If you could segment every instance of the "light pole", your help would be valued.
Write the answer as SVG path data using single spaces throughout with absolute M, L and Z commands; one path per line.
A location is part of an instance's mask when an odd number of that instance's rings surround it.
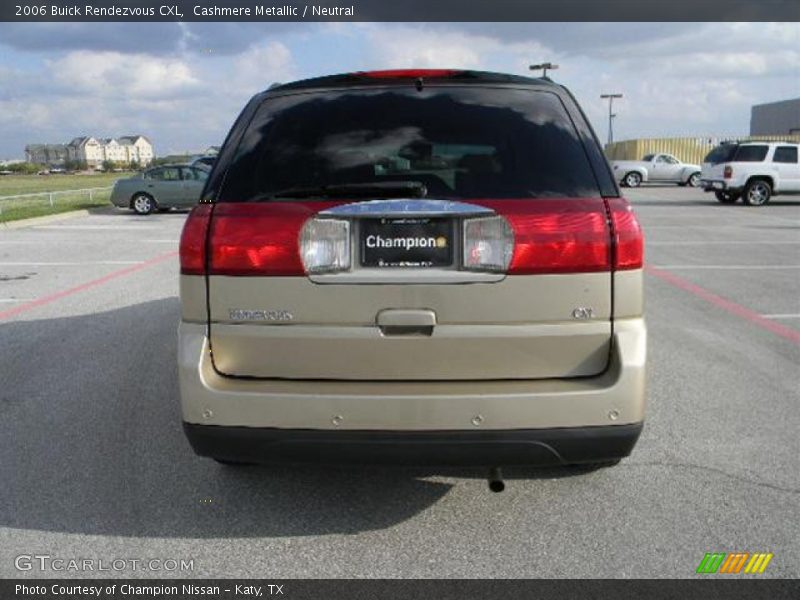
M 617 115 L 612 112 L 613 100 L 616 98 L 622 98 L 624 94 L 620 93 L 612 93 L 608 94 L 601 94 L 601 99 L 609 99 L 609 114 L 608 137 L 608 145 L 613 144 L 613 118 Z
M 529 66 L 529 70 L 543 70 L 542 78 L 547 78 L 547 70 L 555 70 L 559 68 L 559 65 L 548 62 L 545 63 L 537 64 Z

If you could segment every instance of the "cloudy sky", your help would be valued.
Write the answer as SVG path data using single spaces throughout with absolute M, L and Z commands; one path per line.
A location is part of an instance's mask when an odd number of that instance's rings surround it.
M 526 74 L 531 62 L 552 61 L 562 66 L 553 78 L 571 87 L 602 140 L 607 136 L 606 107 L 598 94 L 621 91 L 626 96 L 616 106 L 615 138 L 693 135 L 747 135 L 752 104 L 800 96 L 800 23 L 765 24 L 761 23 L 623 23 L 464 23 L 450 24 L 308 23 L 286 24 L 258 23 L 107 23 L 4 23 L 0 25 L 0 159 L 22 157 L 25 143 L 64 142 L 78 135 L 112 136 L 140 133 L 150 136 L 159 154 L 200 150 L 221 142 L 237 114 L 250 96 L 276 82 L 346 71 L 406 67 L 463 67 Z

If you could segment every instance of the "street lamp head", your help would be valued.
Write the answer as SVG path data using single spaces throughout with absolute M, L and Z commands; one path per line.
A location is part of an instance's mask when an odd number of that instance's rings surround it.
M 614 93 L 610 94 L 602 94 L 600 95 L 601 99 L 614 98 L 622 98 L 624 94 L 620 93 Z
M 548 62 L 542 63 L 529 66 L 529 70 L 554 70 L 559 68 L 559 65 Z

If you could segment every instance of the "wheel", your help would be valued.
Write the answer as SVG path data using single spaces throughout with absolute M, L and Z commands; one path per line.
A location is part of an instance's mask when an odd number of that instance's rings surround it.
M 156 208 L 156 204 L 153 198 L 147 194 L 143 193 L 138 193 L 132 198 L 131 205 L 132 209 L 139 215 L 147 215 L 153 212 Z
M 738 195 L 730 192 L 716 191 L 714 193 L 716 198 L 720 203 L 727 204 L 731 204 L 735 203 L 739 199 Z
M 699 172 L 695 172 L 688 178 L 686 183 L 691 187 L 698 187 L 700 184 L 700 179 L 701 175 Z
M 746 185 L 743 196 L 744 203 L 751 206 L 759 206 L 767 204 L 769 202 L 772 192 L 770 184 L 765 180 L 761 179 L 757 179 L 751 181 Z
M 642 181 L 642 176 L 637 172 L 628 172 L 623 179 L 623 183 L 628 187 L 634 188 L 639 186 Z

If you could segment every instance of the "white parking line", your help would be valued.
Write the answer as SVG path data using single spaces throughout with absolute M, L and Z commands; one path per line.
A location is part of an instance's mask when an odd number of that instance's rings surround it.
M 11 303 L 26 302 L 35 300 L 35 298 L 0 298 L 0 303 Z
M 145 261 L 84 261 L 82 262 L 0 262 L 0 266 L 33 266 L 37 267 L 42 266 L 84 266 L 107 265 L 132 265 L 141 264 Z
M 770 319 L 793 319 L 800 318 L 800 313 L 793 314 L 766 314 L 760 316 Z
M 657 268 L 666 270 L 691 269 L 708 269 L 731 270 L 777 270 L 790 269 L 788 270 L 800 269 L 800 265 L 651 265 Z

